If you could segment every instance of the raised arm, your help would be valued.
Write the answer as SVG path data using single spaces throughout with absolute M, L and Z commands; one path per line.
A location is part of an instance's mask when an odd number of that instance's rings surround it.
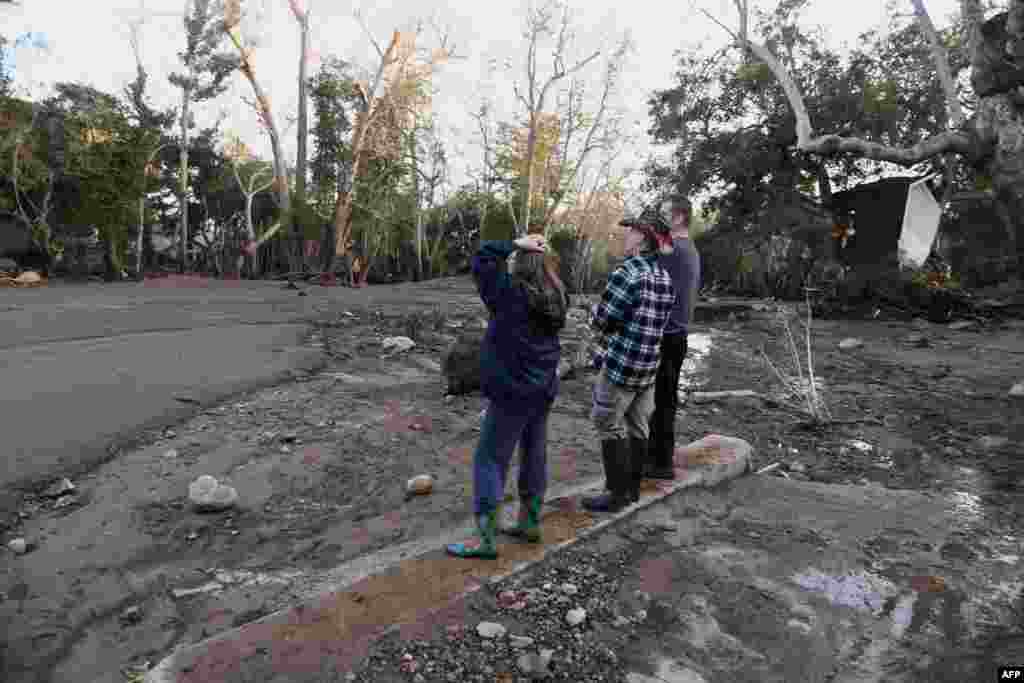
M 505 261 L 510 254 L 516 250 L 516 244 L 510 240 L 482 241 L 478 251 L 472 259 L 472 272 L 480 295 L 487 308 L 492 312 L 496 311 L 497 304 L 511 285 L 510 278 L 507 272 Z

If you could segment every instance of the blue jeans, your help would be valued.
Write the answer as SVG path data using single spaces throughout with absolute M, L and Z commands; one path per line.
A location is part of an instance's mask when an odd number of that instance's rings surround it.
M 509 466 L 517 443 L 521 446 L 521 455 L 518 482 L 519 499 L 532 496 L 544 497 L 547 481 L 546 444 L 547 422 L 553 402 L 542 397 L 532 402 L 489 402 L 481 429 L 481 436 L 474 457 L 474 510 L 477 515 L 482 515 L 496 508 L 503 498 Z

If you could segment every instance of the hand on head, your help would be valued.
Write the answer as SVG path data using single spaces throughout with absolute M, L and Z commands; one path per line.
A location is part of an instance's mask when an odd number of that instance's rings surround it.
M 547 246 L 547 242 L 543 235 L 537 234 L 530 234 L 515 240 L 515 245 L 520 249 L 526 251 L 531 251 L 542 252 L 546 250 Z

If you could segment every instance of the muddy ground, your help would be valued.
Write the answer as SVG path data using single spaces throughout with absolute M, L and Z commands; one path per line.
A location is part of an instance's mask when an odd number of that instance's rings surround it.
M 7 552 L 0 567 L 0 619 L 8 625 L 0 669 L 5 681 L 120 681 L 129 666 L 158 661 L 178 643 L 196 641 L 290 604 L 327 570 L 355 557 L 461 524 L 468 515 L 471 458 L 483 403 L 479 395 L 446 398 L 439 365 L 441 353 L 460 330 L 479 324 L 485 313 L 468 278 L 423 283 L 406 305 L 376 305 L 371 298 L 321 321 L 307 343 L 322 346 L 330 361 L 322 373 L 208 409 L 174 429 L 151 435 L 142 445 L 75 482 L 75 493 L 28 499 L 20 523 L 3 538 L 26 537 L 31 551 L 20 557 Z M 745 320 L 707 319 L 692 331 L 682 392 L 754 389 L 759 397 L 686 403 L 678 418 L 680 443 L 715 432 L 744 438 L 755 446 L 755 468 L 781 462 L 773 474 L 793 480 L 919 490 L 955 503 L 963 524 L 961 553 L 979 553 L 982 540 L 1016 536 L 1024 498 L 1022 399 L 1008 396 L 1011 385 L 1024 379 L 1024 325 L 1014 320 L 980 323 L 961 330 L 917 320 L 814 321 L 813 364 L 836 422 L 817 428 L 789 401 L 759 354 L 762 347 L 776 363 L 784 363 L 788 352 L 774 313 L 765 310 Z M 587 418 L 592 374 L 582 371 L 563 382 L 550 425 L 549 463 L 552 488 L 600 476 L 598 448 Z M 187 484 L 206 473 L 238 488 L 239 506 L 229 513 L 198 514 L 187 504 Z M 432 495 L 406 499 L 405 480 L 423 472 L 436 476 Z M 397 355 L 381 347 L 385 336 L 417 336 L 418 346 Z M 864 341 L 858 349 L 839 350 L 838 342 L 852 336 Z M 898 549 L 879 547 L 880 559 Z

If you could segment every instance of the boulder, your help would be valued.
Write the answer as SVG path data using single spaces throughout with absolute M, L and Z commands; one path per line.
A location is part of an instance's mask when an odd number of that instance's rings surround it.
M 711 434 L 699 440 L 677 449 L 675 454 L 676 466 L 685 468 L 688 474 L 699 475 L 701 484 L 706 487 L 712 487 L 724 481 L 738 477 L 750 470 L 753 448 L 750 443 L 740 438 Z
M 481 348 L 485 332 L 484 330 L 469 330 L 461 334 L 443 356 L 441 365 L 443 374 L 447 382 L 447 393 L 453 395 L 461 395 L 479 391 L 481 387 Z
M 214 477 L 207 475 L 201 475 L 189 487 L 189 498 L 199 511 L 217 511 L 230 508 L 237 502 L 238 496 L 236 489 L 232 487 L 218 482 Z

